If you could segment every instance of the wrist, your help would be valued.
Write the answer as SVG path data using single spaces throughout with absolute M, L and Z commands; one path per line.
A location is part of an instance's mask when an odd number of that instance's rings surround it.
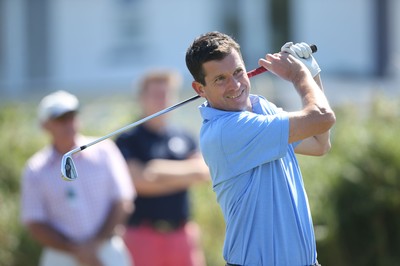
M 312 80 L 313 78 L 311 74 L 307 68 L 303 68 L 298 71 L 295 72 L 291 80 L 292 84 L 297 88 L 297 87 L 305 82 L 306 82 L 311 79 Z
M 70 242 L 66 242 L 63 248 L 64 252 L 65 251 L 72 254 L 77 254 L 78 251 L 79 253 L 79 244 Z
M 96 244 L 99 245 L 110 239 L 115 235 L 114 230 L 110 232 L 104 232 L 95 236 L 91 241 Z
M 318 86 L 312 76 L 310 72 L 306 69 L 306 70 L 299 71 L 298 75 L 293 79 L 292 83 L 298 93 L 302 98 L 306 95 L 308 94 L 316 88 L 318 88 Z
M 111 237 L 101 236 L 96 236 L 96 237 L 91 240 L 91 241 L 94 245 L 99 246 L 104 242 L 108 240 Z

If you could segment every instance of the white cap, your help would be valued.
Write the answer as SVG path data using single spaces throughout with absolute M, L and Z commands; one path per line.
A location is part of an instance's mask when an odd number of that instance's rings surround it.
M 44 97 L 41 101 L 38 108 L 38 116 L 41 123 L 45 122 L 49 119 L 59 117 L 68 112 L 77 111 L 79 107 L 79 102 L 77 97 L 63 90 L 58 91 L 50 94 Z

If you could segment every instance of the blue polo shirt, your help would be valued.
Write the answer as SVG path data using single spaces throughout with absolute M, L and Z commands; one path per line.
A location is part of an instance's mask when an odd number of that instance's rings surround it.
M 229 112 L 215 109 L 210 107 L 207 102 L 199 107 L 203 119 L 203 123 L 200 134 L 200 146 L 206 162 L 210 169 L 214 191 L 223 213 L 226 224 L 226 233 L 223 254 L 225 260 L 231 264 L 248 265 L 254 266 L 259 265 L 299 266 L 310 265 L 316 262 L 316 249 L 314 231 L 306 193 L 297 160 L 294 152 L 295 144 L 288 144 L 289 124 L 288 115 L 261 96 L 250 95 L 253 108 L 253 112 Z

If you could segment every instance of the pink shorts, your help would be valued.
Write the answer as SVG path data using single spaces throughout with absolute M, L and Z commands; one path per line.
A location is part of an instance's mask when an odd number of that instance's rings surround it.
M 128 227 L 124 237 L 124 240 L 133 258 L 134 264 L 136 266 L 202 266 L 206 265 L 204 256 L 200 242 L 200 230 L 197 224 L 193 222 L 188 222 L 180 228 L 170 232 L 161 232 L 148 225 L 141 225 L 137 227 Z

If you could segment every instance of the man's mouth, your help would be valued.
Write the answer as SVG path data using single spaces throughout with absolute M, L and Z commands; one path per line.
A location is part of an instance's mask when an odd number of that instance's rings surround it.
M 236 95 L 227 96 L 228 99 L 235 99 L 239 97 L 243 94 L 244 90 L 245 89 L 242 90 Z

